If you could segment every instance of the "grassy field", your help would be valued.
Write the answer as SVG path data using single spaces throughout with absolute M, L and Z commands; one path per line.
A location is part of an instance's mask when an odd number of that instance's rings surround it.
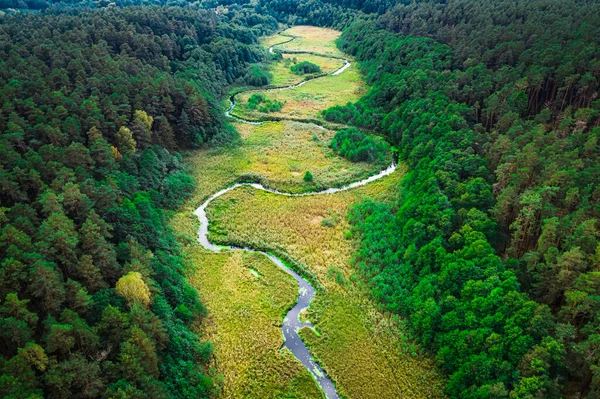
M 295 300 L 298 291 L 294 280 L 261 255 L 241 252 L 209 253 L 195 241 L 199 222 L 192 213 L 208 196 L 245 175 L 259 176 L 269 186 L 292 192 L 299 192 L 340 185 L 361 179 L 382 169 L 385 165 L 354 164 L 335 155 L 327 146 L 334 133 L 314 125 L 286 121 L 265 123 L 259 126 L 234 123 L 244 141 L 236 148 L 196 151 L 185 158 L 198 184 L 193 197 L 171 220 L 189 267 L 187 274 L 209 311 L 209 316 L 196 327 L 202 337 L 214 343 L 213 373 L 221 376 L 221 398 L 322 398 L 322 394 L 310 375 L 282 344 L 281 324 L 288 308 Z M 442 383 L 430 360 L 422 356 L 407 337 L 401 320 L 379 311 L 350 264 L 357 244 L 350 235 L 346 214 L 351 205 L 367 197 L 391 201 L 404 172 L 400 170 L 386 178 L 357 189 L 332 195 L 295 198 L 278 196 L 247 188 L 236 189 L 212 203 L 209 209 L 212 240 L 233 241 L 284 251 L 313 272 L 320 288 L 306 316 L 315 324 L 317 333 L 305 328 L 301 333 L 314 356 L 335 382 L 343 398 L 442 398 Z M 305 116 L 314 117 L 316 112 L 329 106 L 327 101 L 351 101 L 338 91 L 344 84 L 359 95 L 364 86 L 355 70 L 349 69 L 339 76 L 347 77 L 342 85 L 331 76 L 321 80 L 313 93 L 327 93 L 325 100 L 306 111 Z M 311 39 L 293 42 L 320 52 L 336 51 L 332 41 L 340 32 L 307 27 L 296 27 L 289 32 L 296 35 L 307 34 Z M 308 170 L 315 177 L 312 183 L 303 182 L 303 174 Z M 293 78 L 280 71 L 275 74 L 282 81 Z M 266 44 L 281 41 L 281 36 L 264 39 Z
M 291 35 L 297 37 L 294 41 L 275 47 L 282 50 L 305 51 L 341 57 L 345 56 L 335 45 L 335 41 L 341 34 L 341 32 L 331 29 L 308 26 L 295 26 L 282 32 L 285 35 Z M 274 35 L 263 39 L 262 43 L 267 47 L 286 40 L 288 37 L 280 35 Z
M 288 40 L 292 38 L 291 37 L 283 35 L 278 34 L 274 34 L 274 35 L 265 36 L 260 38 L 259 41 L 260 44 L 265 47 L 268 48 L 272 46 L 278 45 L 283 42 L 290 41 Z
M 238 94 L 236 98 L 239 105 L 233 109 L 232 114 L 239 117 L 249 119 L 259 119 L 266 116 L 301 118 L 313 118 L 318 117 L 319 112 L 330 107 L 356 101 L 366 93 L 366 88 L 358 70 L 356 63 L 353 64 L 341 74 L 312 80 L 301 86 L 290 90 L 259 90 Z M 284 31 L 298 37 L 293 41 L 277 47 L 282 49 L 311 51 L 339 56 L 343 56 L 335 46 L 333 40 L 339 36 L 339 32 L 328 29 L 302 26 L 298 26 Z M 307 60 L 321 66 L 323 72 L 330 74 L 343 65 L 342 61 L 319 56 L 295 54 L 285 54 L 283 61 L 271 63 L 270 70 L 273 76 L 272 83 L 276 85 L 286 85 L 299 82 L 303 78 L 292 73 L 285 63 L 285 59 L 296 58 L 298 62 Z M 283 102 L 283 106 L 279 112 L 262 113 L 256 109 L 252 110 L 247 107 L 249 97 L 256 93 L 262 93 L 270 100 Z M 285 40 L 286 36 L 274 35 L 262 40 L 265 44 L 270 45 Z
M 270 71 L 273 75 L 273 79 L 270 83 L 277 86 L 292 85 L 304 80 L 303 76 L 300 76 L 293 73 L 290 68 L 291 66 L 304 61 L 310 62 L 320 66 L 323 73 L 330 74 L 343 66 L 344 62 L 341 60 L 307 54 L 283 54 L 283 60 L 272 63 Z
M 379 312 L 350 265 L 356 242 L 349 236 L 349 228 L 345 215 L 351 205 L 368 197 L 386 201 L 402 177 L 402 171 L 390 176 L 361 188 L 332 195 L 289 198 L 246 188 L 233 191 L 213 202 L 208 210 L 211 223 L 211 240 L 219 242 L 241 242 L 258 247 L 281 250 L 308 267 L 316 276 L 323 290 L 317 294 L 308 314 L 319 335 L 306 328 L 302 334 L 315 357 L 333 379 L 344 396 L 352 398 L 392 398 L 396 397 L 427 398 L 443 397 L 441 381 L 430 360 L 412 353 L 416 350 L 406 336 L 399 321 Z
M 202 150 L 189 155 L 186 160 L 197 182 L 197 188 L 192 199 L 172 219 L 172 224 L 183 247 L 185 258 L 190 265 L 189 280 L 198 290 L 209 311 L 209 316 L 198 330 L 215 345 L 215 368 L 223 377 L 223 398 L 316 398 L 322 395 L 310 375 L 287 350 L 278 351 L 282 344 L 281 324 L 287 309 L 295 299 L 297 290 L 294 280 L 261 255 L 240 253 L 213 254 L 200 247 L 195 240 L 198 223 L 192 212 L 206 197 L 231 183 L 240 176 L 250 174 L 266 178 L 269 185 L 279 189 L 297 192 L 338 185 L 358 180 L 374 173 L 386 166 L 350 162 L 334 154 L 327 146 L 334 133 L 311 125 L 285 121 L 254 125 L 235 123 L 244 142 L 238 147 L 220 150 Z M 302 178 L 305 170 L 310 170 L 314 177 L 313 183 L 305 183 Z
M 256 91 L 242 93 L 236 96 L 239 106 L 233 109 L 232 114 L 243 118 L 258 119 L 265 114 L 255 110 L 250 110 L 246 106 L 249 97 L 255 93 L 261 93 L 271 100 L 285 103 L 279 112 L 270 112 L 265 115 L 281 117 L 309 118 L 318 116 L 319 112 L 336 105 L 344 105 L 349 102 L 356 102 L 366 91 L 355 62 L 341 74 L 312 80 L 301 86 L 293 89 Z
M 209 307 L 212 317 L 204 328 L 205 337 L 215 344 L 217 368 L 224 373 L 223 397 L 256 398 L 279 397 L 314 398 L 322 396 L 311 375 L 288 351 L 278 350 L 283 344 L 281 329 L 283 316 L 296 299 L 297 289 L 295 280 L 280 270 L 263 255 L 243 253 L 216 255 L 196 252 L 190 261 L 201 265 L 190 278 L 191 282 L 200 288 L 200 294 Z M 221 369 L 220 364 L 229 366 Z
M 179 212 L 171 221 L 178 234 L 189 269 L 187 274 L 190 282 L 198 291 L 210 314 L 196 329 L 205 340 L 210 340 L 214 346 L 213 367 L 219 375 L 221 390 L 220 398 L 323 398 L 322 394 L 312 377 L 287 349 L 279 350 L 283 344 L 281 325 L 287 310 L 296 300 L 297 288 L 295 280 L 262 255 L 242 252 L 216 254 L 207 252 L 195 242 L 197 220 L 191 212 L 194 206 L 191 202 L 185 212 Z
M 391 162 L 391 153 L 385 164 L 353 163 L 336 155 L 328 146 L 334 132 L 312 125 L 289 121 L 282 121 L 255 125 L 236 123 L 236 127 L 243 139 L 243 143 L 240 147 L 216 151 L 203 151 L 188 159 L 193 170 L 201 171 L 202 175 L 198 177 L 205 190 L 204 195 L 206 196 L 232 182 L 239 176 L 248 175 L 258 175 L 266 179 L 269 185 L 278 189 L 291 192 L 310 191 L 326 187 L 339 186 L 374 174 Z M 311 183 L 304 182 L 303 177 L 306 171 L 310 171 L 314 178 Z

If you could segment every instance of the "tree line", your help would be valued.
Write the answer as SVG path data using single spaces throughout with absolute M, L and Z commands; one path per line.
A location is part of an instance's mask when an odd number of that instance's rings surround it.
M 187 172 L 178 150 L 235 142 L 237 133 L 225 124 L 217 101 L 232 83 L 243 84 L 250 65 L 267 58 L 266 52 L 257 45 L 257 38 L 274 20 L 262 17 L 263 25 L 253 29 L 234 21 L 244 15 L 217 16 L 214 12 L 191 8 L 132 7 L 7 16 L 0 23 L 0 330 L 0 396 L 7 398 L 208 398 L 218 388 L 206 366 L 212 352 L 211 343 L 201 340 L 192 326 L 207 313 L 196 292 L 183 277 L 185 266 L 177 242 L 167 223 L 168 212 L 179 207 L 192 192 L 196 184 Z
M 454 398 L 510 398 L 562 397 L 568 393 L 591 399 L 600 396 L 600 334 L 598 273 L 600 190 L 599 157 L 600 103 L 597 99 L 600 21 L 595 18 L 599 6 L 594 2 L 509 2 L 479 3 L 465 0 L 446 4 L 432 1 L 398 5 L 372 22 L 356 22 L 341 36 L 340 47 L 358 58 L 372 89 L 359 103 L 327 110 L 325 118 L 387 133 L 411 169 L 401 188 L 397 208 L 368 202 L 355 208 L 350 216 L 362 241 L 357 266 L 372 284 L 374 294 L 389 309 L 405 315 L 422 343 L 434 351 L 439 364 L 449 374 L 448 391 Z

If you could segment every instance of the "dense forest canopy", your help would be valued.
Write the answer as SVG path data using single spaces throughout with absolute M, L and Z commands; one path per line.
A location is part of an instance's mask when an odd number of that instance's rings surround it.
M 455 397 L 560 397 L 565 393 L 593 399 L 600 394 L 598 294 L 600 183 L 599 147 L 600 103 L 598 98 L 600 22 L 597 2 L 488 2 L 458 1 L 449 3 L 425 2 L 399 4 L 373 22 L 356 22 L 343 35 L 339 46 L 359 59 L 372 89 L 360 102 L 325 112 L 331 121 L 350 121 L 358 126 L 385 132 L 398 146 L 411 171 L 403 185 L 397 210 L 366 202 L 351 214 L 363 244 L 356 264 L 371 281 L 375 294 L 386 306 L 407 316 L 420 340 L 437 353 L 438 362 L 449 374 L 448 392 Z M 385 216 L 391 213 L 397 216 L 392 222 Z
M 183 264 L 177 243 L 166 223 L 166 211 L 181 205 L 195 187 L 176 150 L 232 142 L 236 133 L 224 124 L 218 101 L 230 83 L 242 82 L 249 65 L 265 59 L 266 53 L 255 44 L 258 36 L 273 23 L 272 18 L 257 18 L 266 24 L 254 30 L 216 16 L 213 12 L 187 8 L 132 7 L 40 15 L 6 17 L 0 25 L 0 233 L 0 396 L 7 398 L 123 397 L 196 398 L 209 396 L 215 385 L 203 366 L 211 354 L 211 343 L 201 341 L 189 325 L 206 313 L 195 292 L 183 278 Z

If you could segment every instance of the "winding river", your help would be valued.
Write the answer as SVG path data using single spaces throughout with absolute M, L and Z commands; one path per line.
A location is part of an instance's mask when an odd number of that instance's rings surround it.
M 336 76 L 340 74 L 350 67 L 351 63 L 347 59 L 323 54 L 318 54 L 313 52 L 297 50 L 279 50 L 283 53 L 294 54 L 310 54 L 328 58 L 338 59 L 343 61 L 344 65 L 332 73 L 331 76 Z M 277 87 L 266 89 L 250 89 L 242 92 L 260 91 L 264 91 L 287 90 L 299 87 L 311 80 L 321 79 L 329 75 L 323 75 L 315 78 L 303 80 L 298 83 L 292 85 Z M 231 95 L 229 98 L 231 104 L 225 112 L 225 115 L 230 118 L 237 120 L 241 122 L 256 125 L 260 125 L 262 121 L 255 121 L 247 120 L 231 114 L 231 112 L 234 108 L 236 106 L 235 95 Z M 280 45 L 289 43 L 296 39 L 296 37 L 292 37 L 289 39 L 269 47 L 269 53 L 274 53 L 274 47 Z M 324 127 L 318 126 L 322 129 Z M 236 94 L 241 94 L 241 92 Z
M 215 245 L 208 240 L 209 228 L 209 221 L 205 210 L 213 200 L 241 186 L 249 186 L 255 189 L 290 197 L 297 197 L 317 195 L 327 195 L 359 187 L 393 173 L 396 169 L 396 162 L 386 169 L 365 179 L 350 184 L 343 187 L 326 189 L 321 191 L 296 194 L 288 193 L 265 187 L 257 183 L 238 183 L 221 190 L 211 196 L 198 208 L 194 212 L 200 222 L 200 227 L 198 231 L 198 242 L 206 249 L 213 252 L 219 252 L 223 250 L 239 250 L 260 253 L 268 258 L 281 269 L 292 276 L 298 283 L 298 301 L 287 314 L 284 319 L 282 327 L 285 345 L 313 376 L 328 399 L 340 399 L 333 383 L 315 360 L 299 335 L 299 330 L 304 327 L 315 328 L 308 322 L 301 322 L 299 316 L 301 312 L 308 308 L 316 292 L 310 283 L 296 272 L 287 267 L 281 259 L 269 253 L 252 249 L 247 247 L 225 246 Z M 235 106 L 235 97 L 230 96 L 231 105 L 225 113 L 229 117 L 234 118 L 246 123 L 259 124 L 263 122 L 245 120 L 229 114 Z M 347 59 L 344 65 L 331 75 L 339 75 L 351 65 Z M 306 80 L 294 85 L 272 89 L 277 90 L 292 89 L 300 86 L 307 82 Z M 293 38 L 277 45 L 288 43 L 296 38 Z M 273 53 L 273 47 L 269 47 L 269 52 Z M 293 53 L 303 53 L 298 50 Z M 330 56 L 320 55 L 326 57 Z

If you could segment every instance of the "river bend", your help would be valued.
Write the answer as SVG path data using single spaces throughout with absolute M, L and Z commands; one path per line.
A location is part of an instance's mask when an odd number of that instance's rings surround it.
M 395 172 L 397 166 L 395 162 L 385 169 L 365 179 L 337 188 L 331 188 L 320 191 L 296 194 L 288 193 L 265 187 L 257 183 L 238 183 L 221 190 L 210 196 L 194 213 L 198 217 L 200 224 L 198 232 L 198 242 L 206 249 L 213 252 L 219 252 L 223 250 L 239 250 L 260 253 L 268 258 L 281 269 L 292 276 L 298 283 L 298 297 L 297 302 L 288 312 L 282 324 L 282 330 L 284 338 L 284 344 L 313 376 L 328 399 L 340 399 L 335 386 L 320 366 L 313 358 L 309 350 L 299 335 L 299 330 L 304 327 L 314 328 L 311 323 L 299 321 L 301 312 L 308 308 L 316 293 L 314 287 L 305 279 L 297 273 L 286 266 L 282 260 L 272 254 L 246 247 L 227 246 L 215 245 L 208 240 L 209 228 L 209 221 L 205 210 L 211 202 L 230 191 L 242 186 L 249 186 L 257 190 L 290 197 L 298 197 L 316 195 L 328 195 L 362 186 Z M 239 120 L 246 123 L 259 124 L 262 122 L 244 120 L 229 113 L 235 106 L 235 97 L 230 96 L 231 104 L 225 113 L 229 117 Z M 350 66 L 350 62 L 344 59 L 345 65 L 333 72 L 331 76 L 340 74 Z M 305 80 L 297 84 L 271 90 L 278 90 L 291 89 L 302 85 L 308 81 Z M 269 52 L 273 53 L 273 47 L 269 47 Z M 278 44 L 287 43 L 295 39 L 292 39 Z

